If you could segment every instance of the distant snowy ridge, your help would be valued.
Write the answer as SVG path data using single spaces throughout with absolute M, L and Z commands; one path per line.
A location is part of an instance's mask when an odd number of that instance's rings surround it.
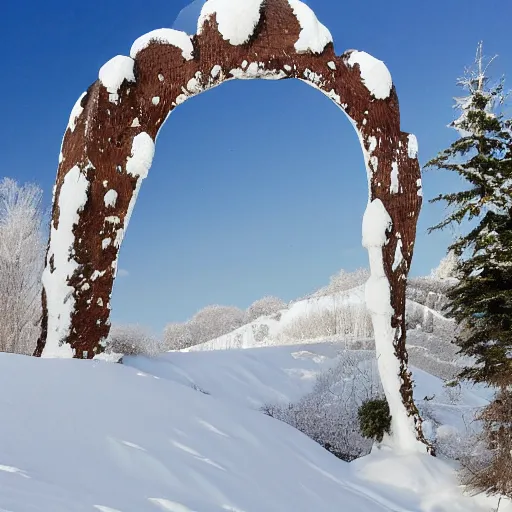
M 296 321 L 307 316 L 325 312 L 333 312 L 348 306 L 365 306 L 365 296 L 364 285 L 349 290 L 327 295 L 320 295 L 314 294 L 304 299 L 292 303 L 288 309 L 284 309 L 273 315 L 261 317 L 223 336 L 195 346 L 185 349 L 185 351 L 241 349 L 267 346 L 293 344 L 298 341 L 303 342 L 308 340 L 298 340 L 288 339 L 283 333 Z M 407 306 L 409 310 L 417 310 L 425 314 L 430 314 L 442 320 L 447 321 L 440 313 L 428 307 L 411 300 L 407 300 Z M 317 339 L 311 338 L 311 342 L 317 342 Z
M 290 307 L 270 316 L 261 317 L 229 333 L 211 341 L 185 349 L 186 351 L 242 349 L 287 344 L 294 344 L 297 340 L 286 339 L 283 333 L 298 319 L 317 313 L 334 310 L 348 304 L 364 305 L 364 285 L 352 290 L 324 296 L 315 296 L 292 303 Z

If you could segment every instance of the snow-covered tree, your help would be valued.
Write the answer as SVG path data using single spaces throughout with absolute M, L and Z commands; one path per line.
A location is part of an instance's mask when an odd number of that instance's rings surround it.
M 466 97 L 455 100 L 461 115 L 451 125 L 462 135 L 450 147 L 439 154 L 428 165 L 458 173 L 467 182 L 468 187 L 458 192 L 440 195 L 432 201 L 445 201 L 452 209 L 448 216 L 433 229 L 439 229 L 453 223 L 461 224 L 465 220 L 472 221 L 473 226 L 467 234 L 459 236 L 449 248 L 459 260 L 457 267 L 459 281 L 448 293 L 448 316 L 455 319 L 458 324 L 465 326 L 465 335 L 456 340 L 463 353 L 476 358 L 477 366 L 466 369 L 462 376 L 478 381 L 484 381 L 496 384 L 503 380 L 512 382 L 512 369 L 509 355 L 512 348 L 512 334 L 510 328 L 512 320 L 512 250 L 509 245 L 512 240 L 512 139 L 510 131 L 510 121 L 505 119 L 501 112 L 505 99 L 503 79 L 495 85 L 490 84 L 481 44 L 479 44 L 474 67 L 467 70 L 459 83 L 467 93 Z
M 189 323 L 171 323 L 166 326 L 164 330 L 164 340 L 167 350 L 181 350 L 192 346 L 196 344 L 192 334 Z
M 432 278 L 442 280 L 452 279 L 456 279 L 458 274 L 458 269 L 459 259 L 454 251 L 450 250 L 444 258 L 440 262 L 437 268 L 432 271 Z
M 248 322 L 248 316 L 246 312 L 236 307 L 230 306 L 210 305 L 197 312 L 191 319 L 183 323 L 170 323 L 165 327 L 163 336 L 167 350 L 180 350 L 206 342 L 215 339 L 236 329 L 242 326 Z
M 114 324 L 111 328 L 106 344 L 106 352 L 111 353 L 127 355 L 135 355 L 156 356 L 164 351 L 164 347 L 163 343 L 149 332 L 145 327 L 135 324 Z
M 244 311 L 236 307 L 232 306 L 210 305 L 201 310 L 193 316 L 189 323 L 192 338 L 198 342 L 194 344 L 202 343 L 217 338 L 234 330 L 244 325 L 247 321 L 247 316 Z
M 471 484 L 475 489 L 488 492 L 499 492 L 512 496 L 509 471 L 504 471 L 503 460 L 509 468 L 512 443 L 512 425 L 510 417 L 510 387 L 512 383 L 512 144 L 511 121 L 504 117 L 502 108 L 506 100 L 503 79 L 494 85 L 490 84 L 481 43 L 478 47 L 474 68 L 468 69 L 459 83 L 467 93 L 465 97 L 456 99 L 456 107 L 461 114 L 451 125 L 459 132 L 460 138 L 427 165 L 458 173 L 469 186 L 459 192 L 439 195 L 434 201 L 445 201 L 452 209 L 447 217 L 433 229 L 439 229 L 454 223 L 471 222 L 469 232 L 458 237 L 449 248 L 460 259 L 457 265 L 458 282 L 448 293 L 447 315 L 463 328 L 455 341 L 461 353 L 472 358 L 476 365 L 466 367 L 460 376 L 476 382 L 485 382 L 500 388 L 500 394 L 486 409 L 486 437 L 492 456 L 488 464 L 481 468 Z
M 487 211 L 504 212 L 512 208 L 510 155 L 511 127 L 510 120 L 504 119 L 502 112 L 506 97 L 503 78 L 496 84 L 492 85 L 486 73 L 490 61 L 486 66 L 482 50 L 482 43 L 479 43 L 475 65 L 467 70 L 462 78 L 458 79 L 458 85 L 466 91 L 467 95 L 456 99 L 455 107 L 461 115 L 449 125 L 457 130 L 460 136 L 453 144 L 427 163 L 427 167 L 432 167 L 457 173 L 464 179 L 468 186 L 462 190 L 454 193 L 441 194 L 430 202 L 444 201 L 452 211 L 431 230 L 441 229 L 453 223 L 460 224 L 465 220 L 481 219 Z M 459 257 L 474 242 L 472 237 L 460 236 L 450 248 Z
M 42 193 L 40 188 L 32 184 L 20 185 L 12 179 L 4 178 L 0 183 L 0 351 L 28 354 L 32 353 L 39 333 L 39 325 L 41 314 L 41 278 L 44 261 L 44 248 L 42 222 L 43 216 L 41 207 Z
M 287 304 L 282 300 L 276 297 L 271 296 L 267 296 L 263 298 L 258 300 L 251 304 L 247 310 L 248 317 L 248 321 L 252 321 L 262 316 L 268 316 L 276 313 L 279 311 L 287 308 Z

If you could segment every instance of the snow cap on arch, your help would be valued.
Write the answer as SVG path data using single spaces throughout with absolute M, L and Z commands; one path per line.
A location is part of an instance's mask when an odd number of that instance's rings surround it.
M 215 15 L 220 33 L 224 39 L 236 46 L 246 44 L 254 34 L 256 28 L 260 21 L 262 10 L 267 0 L 207 0 L 201 11 L 198 22 L 197 33 L 202 34 L 204 24 L 211 16 Z M 322 24 L 318 20 L 312 9 L 300 0 L 287 0 L 301 28 L 300 36 L 295 45 L 296 52 L 305 53 L 309 52 L 318 54 L 322 53 L 327 45 L 333 41 L 330 31 Z

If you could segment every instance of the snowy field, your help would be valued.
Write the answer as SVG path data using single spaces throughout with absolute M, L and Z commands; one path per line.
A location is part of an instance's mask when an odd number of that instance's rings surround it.
M 351 464 L 339 460 L 300 432 L 258 411 L 260 405 L 272 401 L 292 401 L 311 390 L 318 375 L 334 366 L 338 346 L 325 343 L 316 345 L 276 347 L 247 350 L 171 353 L 152 359 L 138 357 L 126 358 L 124 365 L 95 361 L 38 359 L 0 353 L 0 383 L 5 391 L 0 402 L 0 512 L 72 512 L 76 511 L 125 512 L 165 511 L 176 512 L 336 512 L 422 511 L 435 512 L 490 512 L 495 504 L 492 500 L 463 497 L 450 465 L 425 455 L 401 455 L 382 449 Z M 417 372 L 417 395 L 432 394 L 443 383 L 434 377 Z M 466 389 L 463 394 L 463 406 L 479 405 L 483 398 Z M 500 512 L 510 511 L 502 504 Z

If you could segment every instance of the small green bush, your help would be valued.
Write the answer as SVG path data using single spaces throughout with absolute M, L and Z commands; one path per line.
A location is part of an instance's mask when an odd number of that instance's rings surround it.
M 391 417 L 388 403 L 386 399 L 372 399 L 364 402 L 360 407 L 358 411 L 358 416 L 361 434 L 365 437 L 381 442 L 385 433 L 390 433 L 391 421 Z

